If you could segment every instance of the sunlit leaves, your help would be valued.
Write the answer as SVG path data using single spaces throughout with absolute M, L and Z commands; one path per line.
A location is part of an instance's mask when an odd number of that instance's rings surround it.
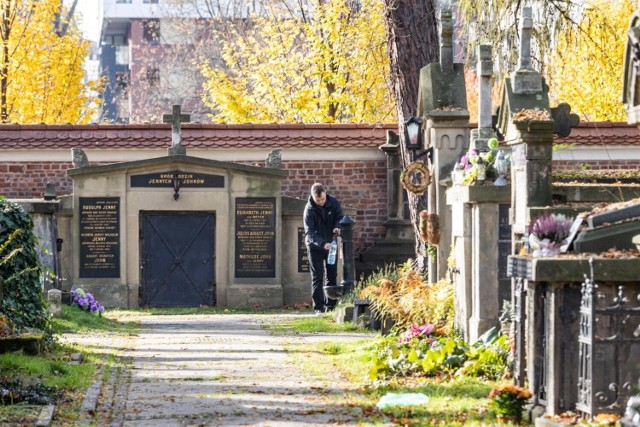
M 61 3 L 56 0 L 29 1 L 21 0 L 11 2 L 3 0 L 0 4 L 5 14 L 16 16 L 12 22 L 0 22 L 0 45 L 7 47 L 5 56 L 4 50 L 0 50 L 0 64 L 4 64 L 6 71 L 0 77 L 6 81 L 6 100 L 0 96 L 0 101 L 6 109 L 6 122 L 31 123 L 87 123 L 99 105 L 94 100 L 94 91 L 99 89 L 99 84 L 95 82 L 84 83 L 83 62 L 89 48 L 88 42 L 83 40 L 75 29 L 70 27 L 65 35 L 57 34 L 55 24 Z
M 567 102 L 572 106 L 572 110 L 581 114 L 581 118 L 593 121 L 626 121 L 626 114 L 620 99 L 622 92 L 622 80 L 624 49 L 627 39 L 626 35 L 633 10 L 633 2 L 629 0 L 621 0 L 614 2 L 607 0 L 592 0 L 587 3 L 586 12 L 579 22 L 583 31 L 576 34 L 561 33 L 552 54 L 549 70 L 549 81 L 553 98 L 559 102 Z
M 230 35 L 218 34 L 223 44 L 222 57 L 225 65 L 203 62 L 200 68 L 206 79 L 204 101 L 215 112 L 211 118 L 217 122 L 239 123 L 300 122 L 377 122 L 394 120 L 394 110 L 387 80 L 389 74 L 382 17 L 382 3 L 374 0 L 364 0 L 358 10 L 351 10 L 348 2 L 341 0 L 313 1 L 312 10 L 286 16 L 276 13 L 251 20 L 248 27 L 234 29 Z

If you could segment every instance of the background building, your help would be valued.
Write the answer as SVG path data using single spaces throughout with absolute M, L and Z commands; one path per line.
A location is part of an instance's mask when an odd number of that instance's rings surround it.
M 208 110 L 200 99 L 202 78 L 194 63 L 200 56 L 211 60 L 219 57 L 220 46 L 212 35 L 212 28 L 244 20 L 249 15 L 256 12 L 256 1 L 194 1 L 126 0 L 102 0 L 99 20 L 102 26 L 100 36 L 100 73 L 108 81 L 104 97 L 103 115 L 99 120 L 114 123 L 146 123 L 161 122 L 163 114 L 171 104 L 181 104 L 190 115 L 193 122 L 208 122 Z

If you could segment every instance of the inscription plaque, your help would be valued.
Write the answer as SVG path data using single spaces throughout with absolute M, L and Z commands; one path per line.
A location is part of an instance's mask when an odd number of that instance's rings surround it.
M 131 187 L 147 187 L 155 188 L 160 187 L 164 188 L 173 186 L 173 181 L 176 177 L 180 182 L 180 188 L 224 188 L 224 176 L 180 171 L 172 171 L 167 172 L 144 174 L 131 176 Z
M 511 226 L 509 222 L 509 214 L 510 204 L 499 204 L 499 240 L 511 240 Z
M 235 278 L 274 278 L 276 273 L 275 245 L 276 217 L 276 198 L 236 198 L 235 215 L 236 232 L 235 237 Z
M 120 272 L 120 201 L 119 197 L 79 197 L 79 221 L 80 249 L 79 278 L 120 278 Z
M 308 272 L 310 271 L 308 255 L 305 238 L 305 232 L 303 227 L 299 227 L 297 230 L 298 238 L 298 272 L 302 273 L 303 272 Z

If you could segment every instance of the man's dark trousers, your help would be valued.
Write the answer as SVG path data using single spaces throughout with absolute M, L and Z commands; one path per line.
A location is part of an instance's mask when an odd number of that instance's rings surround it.
M 325 307 L 330 310 L 334 308 L 337 301 L 330 299 L 325 299 L 323 288 L 325 280 L 325 265 L 326 267 L 327 286 L 336 286 L 337 268 L 337 263 L 332 265 L 326 264 L 328 256 L 328 251 L 308 250 L 309 261 L 312 278 L 312 298 L 314 310 L 320 311 L 324 311 Z

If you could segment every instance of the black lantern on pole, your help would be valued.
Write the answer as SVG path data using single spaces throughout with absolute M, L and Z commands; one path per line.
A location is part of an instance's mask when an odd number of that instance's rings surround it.
M 431 155 L 432 147 L 416 156 L 416 152 L 423 149 L 423 138 L 422 119 L 413 116 L 404 123 L 405 148 L 406 146 L 407 151 L 411 153 L 412 161 L 427 154 L 431 160 Z
M 405 143 L 407 150 L 414 152 L 418 150 L 422 149 L 422 121 L 418 118 L 412 116 L 409 120 L 404 123 Z

